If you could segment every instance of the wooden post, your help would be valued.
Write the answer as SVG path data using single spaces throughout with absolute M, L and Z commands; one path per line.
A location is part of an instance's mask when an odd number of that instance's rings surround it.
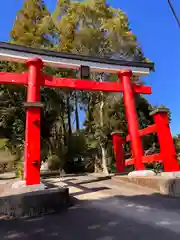
M 42 103 L 40 103 L 40 75 L 41 69 L 43 65 L 42 61 L 39 59 L 33 58 L 35 59 L 30 59 L 27 61 L 27 65 L 29 69 L 28 78 L 28 84 L 27 101 L 24 105 L 26 109 L 26 123 L 25 146 L 25 154 L 24 152 L 25 160 L 25 175 L 26 185 L 40 184 L 40 113 L 42 105 Z
M 113 132 L 112 134 L 112 138 L 114 150 L 114 154 L 116 162 L 116 169 L 117 173 L 121 173 L 125 171 L 125 163 L 124 158 L 123 145 L 124 141 L 122 137 L 121 136 L 120 132 Z
M 168 109 L 166 108 L 158 108 L 156 109 L 149 114 L 152 116 L 153 116 L 155 124 L 156 124 L 157 134 L 160 146 L 161 155 L 163 159 L 164 165 L 164 171 L 166 172 L 179 171 L 180 169 L 178 162 L 176 158 L 176 153 L 173 140 L 169 126 L 168 111 Z
M 142 163 L 143 151 L 141 139 L 139 134 L 138 123 L 137 115 L 136 110 L 134 98 L 134 94 L 131 81 L 132 72 L 130 71 L 123 71 L 119 73 L 119 79 L 122 83 L 123 87 L 124 101 L 126 112 L 126 117 L 128 122 L 128 126 L 129 134 L 131 142 L 132 152 L 134 160 L 135 169 L 138 170 L 144 170 L 145 168 L 143 162 Z

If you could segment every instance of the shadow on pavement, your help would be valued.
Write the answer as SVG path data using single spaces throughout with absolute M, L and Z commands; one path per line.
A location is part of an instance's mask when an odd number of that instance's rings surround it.
M 161 239 L 166 240 L 175 240 L 180 238 L 180 225 L 175 224 L 171 229 L 167 229 L 167 227 L 157 226 L 153 222 L 143 221 L 137 216 L 137 218 L 131 217 L 131 213 L 135 212 L 131 210 L 126 214 L 124 207 L 119 205 L 121 208 L 121 212 L 112 201 L 119 201 L 117 197 L 111 197 L 106 199 L 87 201 L 89 200 L 82 201 L 78 201 L 78 204 L 67 211 L 61 213 L 32 219 L 12 220 L 0 220 L 0 239 L 3 240 L 10 239 L 17 240 L 21 239 L 25 240 L 48 239 L 75 240 L 127 240 L 157 240 Z M 123 198 L 127 204 L 128 203 L 127 199 Z
M 58 179 L 60 180 L 54 181 L 53 182 L 53 183 L 57 183 L 67 181 L 76 181 L 76 184 L 85 184 L 98 182 L 102 182 L 102 181 L 111 179 L 111 176 L 109 176 L 95 177 L 96 178 L 85 180 L 87 179 L 81 180 L 80 179 L 79 181 L 78 176 L 77 175 L 73 178 L 71 179 L 65 179 L 68 177 L 72 177 L 72 176 L 62 176 Z M 75 178 L 75 177 L 76 177 L 78 178 Z
M 45 172 L 41 172 L 41 177 L 42 179 L 53 178 L 61 177 L 65 178 L 72 177 L 77 177 L 86 176 L 89 174 L 87 173 L 71 174 L 62 174 L 58 171 L 53 171 L 51 172 L 47 171 L 43 171 Z
M 73 197 L 84 194 L 95 192 L 106 190 L 109 190 L 110 188 L 105 186 L 99 187 L 92 187 L 94 188 L 82 186 L 81 183 L 75 183 L 71 182 L 77 179 L 69 179 L 68 180 L 64 180 L 60 181 L 68 185 L 68 187 L 72 187 L 76 188 L 80 190 L 80 192 L 76 192 L 71 194 L 72 198 Z M 45 181 L 46 185 L 50 187 L 54 187 L 54 182 L 53 183 L 49 182 L 50 181 Z M 55 183 L 59 183 L 57 182 L 55 182 Z
M 163 209 L 169 211 L 179 211 L 180 214 L 180 198 L 174 197 L 164 196 L 159 193 L 153 193 L 155 194 L 147 195 L 140 195 L 126 196 L 120 195 L 122 196 L 117 196 L 118 199 L 123 200 L 128 202 L 132 202 L 136 204 L 147 206 L 152 207 L 150 208 Z

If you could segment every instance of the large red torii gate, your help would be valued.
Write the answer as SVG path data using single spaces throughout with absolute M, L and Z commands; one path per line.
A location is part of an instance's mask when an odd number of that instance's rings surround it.
M 143 160 L 143 151 L 138 127 L 138 123 L 134 99 L 134 93 L 151 94 L 151 88 L 152 87 L 132 84 L 131 79 L 132 74 L 139 75 L 146 75 L 154 69 L 154 64 L 114 60 L 109 60 L 76 55 L 59 53 L 51 51 L 34 49 L 16 45 L 5 43 L 0 43 L 0 59 L 5 60 L 19 62 L 26 62 L 28 68 L 28 72 L 20 73 L 14 73 L 0 72 L 0 84 L 19 84 L 28 86 L 27 97 L 27 102 L 23 103 L 26 109 L 26 123 L 25 146 L 25 151 L 24 155 L 25 161 L 25 179 L 27 185 L 40 184 L 40 112 L 42 105 L 40 101 L 40 87 L 43 86 L 61 88 L 68 88 L 78 90 L 103 91 L 110 92 L 123 92 L 130 136 L 135 167 L 138 171 L 144 169 Z M 63 68 L 80 69 L 81 66 L 87 66 L 91 71 L 117 73 L 119 77 L 119 82 L 115 83 L 109 82 L 100 82 L 85 80 L 80 80 L 69 78 L 58 78 L 44 74 L 41 71 L 44 65 L 55 67 Z

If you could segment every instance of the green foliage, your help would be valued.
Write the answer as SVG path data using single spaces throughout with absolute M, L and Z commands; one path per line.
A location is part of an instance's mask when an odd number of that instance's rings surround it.
M 174 143 L 176 149 L 176 153 L 179 154 L 180 152 L 180 134 L 177 134 L 177 135 L 173 137 Z
M 61 162 L 58 156 L 54 155 L 50 155 L 52 156 L 49 156 L 47 160 L 48 164 L 48 169 L 53 171 L 54 170 L 59 170 L 61 166 Z
M 102 0 L 94 1 L 90 0 L 78 2 L 66 0 L 58 0 L 55 10 L 49 18 L 49 22 L 53 21 L 55 29 L 58 33 L 57 37 L 60 43 L 60 50 L 62 51 L 71 52 L 79 54 L 98 56 L 112 57 L 115 54 L 118 58 L 127 57 L 135 58 L 141 60 L 145 59 L 143 56 L 142 51 L 138 45 L 135 35 L 132 32 L 129 26 L 128 19 L 126 15 L 123 11 L 119 9 L 115 9 L 107 5 L 106 1 Z
M 0 173 L 8 172 L 13 170 L 14 164 L 14 158 L 6 148 L 5 146 L 6 142 L 7 141 L 1 141 L 2 144 L 0 148 Z
M 128 133 L 126 116 L 125 115 L 125 109 L 122 96 L 116 94 L 112 94 L 106 96 L 104 100 L 104 104 L 103 113 L 104 119 L 103 128 L 100 124 L 99 117 L 100 119 L 99 108 L 99 103 L 94 106 L 95 107 L 89 109 L 86 116 L 86 120 L 84 124 L 86 128 L 86 133 L 91 143 L 88 144 L 98 148 L 100 140 L 105 145 L 107 149 L 111 149 L 112 144 L 111 139 L 111 133 L 116 130 L 121 131 L 122 137 L 127 135 Z M 144 128 L 153 123 L 153 120 L 149 113 L 151 111 L 152 107 L 145 98 L 140 95 L 136 99 L 136 103 L 140 129 L 141 128 Z M 150 149 L 155 141 L 157 144 L 157 136 L 151 135 L 143 138 L 143 146 L 145 150 Z M 128 143 L 124 145 L 125 155 L 130 158 L 130 147 Z M 113 153 L 109 150 L 111 157 Z
M 28 46 L 39 47 L 39 46 L 44 47 L 50 47 L 48 46 L 52 44 L 51 36 L 50 38 L 51 30 L 46 22 L 46 17 L 50 15 L 45 5 L 43 0 L 25 0 L 24 3 L 23 8 L 18 12 L 12 29 L 10 34 L 12 39 L 11 42 Z
M 24 160 L 22 159 L 15 161 L 15 169 L 16 177 L 20 178 L 22 181 L 24 178 Z
M 85 154 L 86 146 L 86 141 L 85 136 L 83 131 L 75 133 L 72 135 L 71 142 L 71 153 L 73 157 L 77 157 Z

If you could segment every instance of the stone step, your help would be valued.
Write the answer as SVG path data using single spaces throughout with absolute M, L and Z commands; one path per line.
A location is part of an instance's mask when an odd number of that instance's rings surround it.
M 146 176 L 138 177 L 120 176 L 113 176 L 112 179 L 122 184 L 122 182 L 134 184 L 144 187 L 152 189 L 156 192 L 158 192 L 163 195 L 175 197 L 180 197 L 180 178 L 171 177 L 159 176 Z

